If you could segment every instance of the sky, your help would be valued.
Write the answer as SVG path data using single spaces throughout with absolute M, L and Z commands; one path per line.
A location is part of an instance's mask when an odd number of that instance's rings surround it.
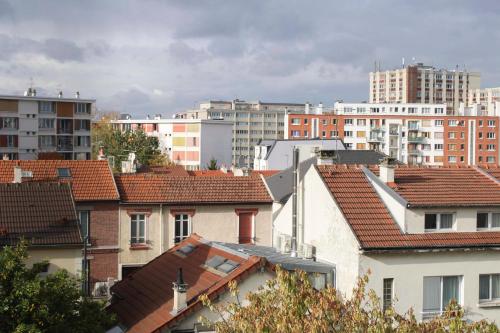
M 199 102 L 212 99 L 239 99 L 271 102 L 320 103 L 331 105 L 337 100 L 356 102 L 368 100 L 368 75 L 378 60 L 383 70 L 400 67 L 403 56 L 409 64 L 413 59 L 441 68 L 465 67 L 470 71 L 481 71 L 481 87 L 500 86 L 500 0 L 343 0 L 143 0 L 137 1 L 115 0 L 76 1 L 0 0 L 0 94 L 22 94 L 32 83 L 39 95 L 55 96 L 60 90 L 68 97 L 79 91 L 82 98 L 96 98 L 98 110 L 129 113 L 136 117 L 155 114 L 171 115 L 176 112 L 195 107 Z

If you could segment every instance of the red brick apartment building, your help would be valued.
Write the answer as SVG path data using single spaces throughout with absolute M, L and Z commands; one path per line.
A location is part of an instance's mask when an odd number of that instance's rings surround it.
M 446 104 L 351 104 L 337 103 L 332 114 L 288 114 L 285 119 L 286 127 L 285 137 L 289 139 L 322 138 L 341 138 L 348 149 L 359 150 L 367 149 L 380 151 L 404 163 L 413 164 L 436 165 L 460 165 L 497 164 L 499 157 L 498 149 L 499 141 L 499 125 L 500 117 L 482 114 L 476 115 L 464 112 L 463 115 L 446 115 Z

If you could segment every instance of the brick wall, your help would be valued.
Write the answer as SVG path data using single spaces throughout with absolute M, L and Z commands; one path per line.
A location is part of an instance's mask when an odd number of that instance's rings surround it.
M 118 209 L 119 207 L 117 201 L 112 203 L 97 203 L 93 204 L 93 209 L 90 214 L 90 235 L 92 247 L 107 246 L 118 246 L 119 243 L 118 238 L 119 237 L 118 232 L 119 218 Z
M 92 248 L 89 252 L 90 272 L 90 281 L 91 291 L 92 293 L 95 282 L 102 281 L 107 281 L 107 277 L 112 277 L 118 280 L 118 250 L 92 250 Z

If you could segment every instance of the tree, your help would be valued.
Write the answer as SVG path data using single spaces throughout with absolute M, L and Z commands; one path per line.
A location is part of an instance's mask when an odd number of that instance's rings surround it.
M 87 332 L 103 332 L 115 323 L 114 317 L 104 310 L 104 302 L 96 302 L 81 295 L 79 280 L 69 276 L 68 271 L 62 270 L 42 278 L 38 275 L 47 263 L 39 263 L 30 268 L 26 267 L 25 262 L 28 256 L 26 245 L 22 243 L 14 247 L 7 246 L 0 250 L 0 332 L 34 333 L 43 332 L 55 333 L 70 332 L 82 333 Z
M 206 168 L 209 170 L 217 170 L 219 169 L 217 160 L 216 159 L 212 157 L 210 161 L 207 165 Z
M 229 288 L 236 301 L 224 304 L 215 304 L 205 295 L 201 296 L 201 302 L 221 318 L 215 322 L 210 322 L 205 318 L 201 318 L 206 325 L 213 325 L 217 332 L 358 332 L 467 332 L 499 332 L 498 327 L 485 321 L 468 323 L 464 319 L 464 311 L 455 302 L 451 302 L 443 315 L 430 321 L 418 322 L 412 309 L 401 316 L 392 308 L 383 311 L 380 304 L 380 300 L 372 290 L 366 292 L 367 276 L 359 279 L 350 299 L 343 298 L 334 288 L 329 287 L 317 292 L 311 285 L 306 273 L 302 272 L 290 273 L 277 267 L 276 278 L 269 281 L 256 292 L 247 294 L 248 306 L 242 306 L 235 281 L 231 281 Z
M 114 129 L 108 118 L 102 118 L 99 122 L 95 123 L 93 128 L 92 139 L 93 145 L 92 149 L 93 159 L 97 159 L 99 153 L 99 149 L 102 148 L 107 156 L 114 156 L 115 160 L 115 171 L 120 171 L 121 167 L 121 162 L 127 159 L 129 153 L 135 153 L 137 162 L 141 165 L 152 165 L 156 166 L 163 165 L 171 165 L 167 155 L 162 153 L 159 147 L 159 141 L 157 137 L 149 136 L 141 129 L 132 131 L 130 130 L 123 132 L 117 129 Z

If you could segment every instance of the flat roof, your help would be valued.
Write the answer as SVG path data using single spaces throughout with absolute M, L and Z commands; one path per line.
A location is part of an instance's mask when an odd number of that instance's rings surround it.
M 77 102 L 90 103 L 94 103 L 97 101 L 94 99 L 70 98 L 66 98 L 39 96 L 29 96 L 9 95 L 0 95 L 0 99 L 22 100 L 41 101 L 56 101 Z
M 124 124 L 151 123 L 151 124 L 158 123 L 156 124 L 162 123 L 166 124 L 171 123 L 197 123 L 220 124 L 229 124 L 231 125 L 235 122 L 222 119 L 221 120 L 207 119 L 194 119 L 172 118 L 168 118 L 166 119 L 127 119 L 111 120 L 110 123 L 120 124 Z

